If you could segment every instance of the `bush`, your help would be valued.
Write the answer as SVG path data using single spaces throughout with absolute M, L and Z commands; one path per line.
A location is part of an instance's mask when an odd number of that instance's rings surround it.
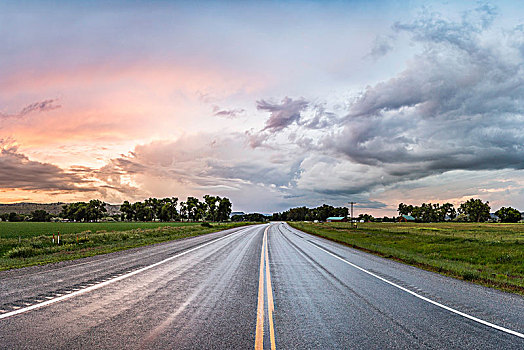
M 17 247 L 13 248 L 6 252 L 4 256 L 7 258 L 27 258 L 36 255 L 38 255 L 37 250 L 36 250 L 31 246 L 20 246 L 22 247 Z
M 480 278 L 480 275 L 476 272 L 470 271 L 466 271 L 462 273 L 462 275 L 463 279 L 467 281 L 471 281 L 476 280 Z
M 204 222 L 200 225 L 203 227 L 211 228 L 212 226 L 211 224 L 207 222 Z

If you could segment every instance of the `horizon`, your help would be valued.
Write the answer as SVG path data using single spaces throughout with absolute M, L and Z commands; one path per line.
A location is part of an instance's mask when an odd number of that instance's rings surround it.
M 312 208 L 325 204 L 340 207 L 356 201 L 355 214 L 366 213 L 378 217 L 396 215 L 398 203 L 452 203 L 456 207 L 471 197 L 488 201 L 493 212 L 502 207 L 524 208 L 524 8 L 510 1 L 477 3 L 426 1 L 354 1 L 226 2 L 101 2 L 31 1 L 0 3 L 0 52 L 0 198 L 0 204 L 78 202 L 96 198 L 108 203 L 135 202 L 150 198 L 214 195 L 230 198 L 234 211 L 273 213 L 301 206 Z

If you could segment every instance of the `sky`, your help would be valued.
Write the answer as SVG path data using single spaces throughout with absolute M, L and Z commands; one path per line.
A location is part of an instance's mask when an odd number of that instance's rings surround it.
M 272 213 L 297 206 L 342 205 L 356 201 L 356 213 L 393 216 L 399 203 L 448 202 L 458 205 L 471 197 L 489 201 L 493 211 L 507 205 L 524 211 L 524 7 L 513 1 L 186 1 L 87 1 L 7 1 L 0 2 L 0 202 L 73 202 L 97 198 L 113 204 L 156 197 L 219 195 L 229 197 L 236 211 Z

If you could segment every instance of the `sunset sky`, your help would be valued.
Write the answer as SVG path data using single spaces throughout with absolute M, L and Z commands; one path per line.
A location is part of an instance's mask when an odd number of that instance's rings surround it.
M 431 1 L 262 1 L 205 2 L 5 1 L 0 3 L 0 203 L 76 201 L 98 198 L 113 204 L 152 197 L 217 195 L 230 197 L 234 210 L 269 213 L 295 206 L 346 205 L 348 201 L 358 202 L 358 211 L 381 215 L 394 215 L 398 203 L 449 202 L 458 204 L 472 197 L 490 201 L 493 211 L 507 205 L 524 211 L 524 8 L 519 2 Z

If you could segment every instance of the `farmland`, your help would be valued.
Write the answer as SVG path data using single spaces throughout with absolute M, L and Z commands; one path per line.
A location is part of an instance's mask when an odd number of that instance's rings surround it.
M 170 223 L 152 222 L 81 223 L 60 223 L 0 222 L 0 270 L 75 259 L 95 255 L 151 244 L 209 233 L 244 225 L 247 223 L 213 223 L 208 226 L 204 226 L 199 223 L 186 223 L 174 222 Z M 53 234 L 57 235 L 59 231 L 61 236 L 61 245 L 53 244 L 52 239 Z
M 29 238 L 44 235 L 50 235 L 59 233 L 64 234 L 74 234 L 86 231 L 96 232 L 99 231 L 113 231 L 115 232 L 136 229 L 151 229 L 168 226 L 172 227 L 181 226 L 186 226 L 199 225 L 192 223 L 170 222 L 115 222 L 93 223 L 44 222 L 0 222 L 0 239 L 9 238 Z
M 476 223 L 436 223 L 430 224 L 408 223 L 359 223 L 357 228 L 351 228 L 350 223 L 324 223 L 290 222 L 293 227 L 347 245 L 416 266 L 455 277 L 508 291 L 524 294 L 524 224 Z

